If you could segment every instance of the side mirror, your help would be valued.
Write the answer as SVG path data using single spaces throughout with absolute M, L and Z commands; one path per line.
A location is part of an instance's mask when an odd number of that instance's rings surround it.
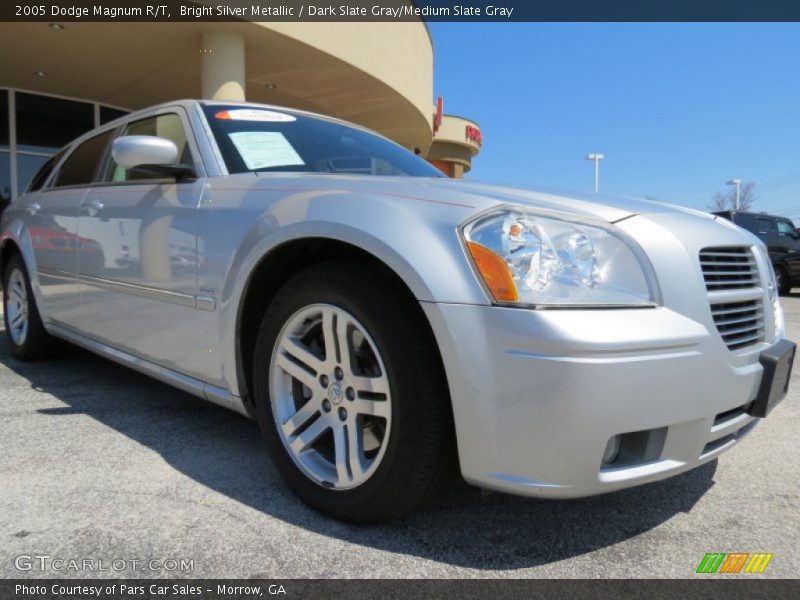
M 800 230 L 796 229 L 790 234 L 794 240 L 800 239 Z
M 176 163 L 178 156 L 178 149 L 174 142 L 163 137 L 143 135 L 133 135 L 116 138 L 112 144 L 112 157 L 117 164 L 125 169 L 140 173 L 161 176 L 173 177 L 177 180 L 196 176 L 193 168 L 187 165 Z

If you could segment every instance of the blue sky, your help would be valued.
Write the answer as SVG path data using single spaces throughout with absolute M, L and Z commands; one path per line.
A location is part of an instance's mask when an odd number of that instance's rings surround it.
M 593 183 L 593 165 L 584 159 L 586 152 L 602 152 L 606 157 L 601 166 L 601 192 L 614 194 L 648 196 L 697 208 L 707 208 L 711 195 L 733 177 L 755 182 L 758 199 L 752 208 L 800 218 L 800 24 L 666 24 L 430 23 L 435 55 L 435 95 L 445 96 L 445 112 L 469 117 L 481 124 L 485 147 L 475 160 L 469 178 L 513 185 L 590 190 Z

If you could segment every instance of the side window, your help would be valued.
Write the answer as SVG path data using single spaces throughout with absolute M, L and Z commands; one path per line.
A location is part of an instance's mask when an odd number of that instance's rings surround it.
M 74 150 L 61 167 L 54 182 L 54 187 L 60 187 L 78 185 L 87 185 L 91 183 L 105 149 L 113 134 L 113 130 L 109 130 L 94 137 L 84 142 Z
M 773 233 L 775 230 L 775 224 L 773 220 L 761 218 L 757 218 L 757 229 L 758 233 Z
M 795 228 L 789 223 L 785 221 L 777 221 L 778 234 L 783 235 L 791 235 L 795 233 Z
M 52 171 L 55 164 L 59 162 L 65 151 L 62 150 L 47 160 L 33 177 L 27 189 L 27 192 L 32 192 L 41 189 Z
M 179 116 L 173 113 L 169 113 L 147 118 L 129 123 L 122 132 L 121 136 L 139 135 L 159 136 L 170 140 L 175 143 L 178 149 L 178 162 L 194 166 L 185 130 Z M 153 180 L 153 176 L 148 174 L 131 172 L 118 165 L 111 159 L 102 180 L 106 182 L 122 182 L 140 180 Z

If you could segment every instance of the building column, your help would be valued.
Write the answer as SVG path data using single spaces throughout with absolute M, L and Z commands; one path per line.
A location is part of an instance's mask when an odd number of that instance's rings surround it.
M 245 100 L 245 55 L 244 38 L 240 33 L 217 31 L 209 31 L 202 34 L 201 43 L 202 68 L 201 75 L 201 91 L 203 99 L 210 99 L 240 101 Z

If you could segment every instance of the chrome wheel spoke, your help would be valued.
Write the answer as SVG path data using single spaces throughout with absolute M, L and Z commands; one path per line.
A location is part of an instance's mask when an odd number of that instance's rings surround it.
M 391 417 L 391 406 L 389 402 L 385 400 L 370 400 L 359 398 L 352 403 L 352 408 L 357 414 L 377 417 L 389 420 Z
M 323 311 L 322 316 L 322 333 L 326 356 L 326 365 L 330 366 L 334 364 L 338 361 L 339 351 L 339 347 L 337 337 L 336 326 L 337 316 L 334 310 L 328 309 Z
M 348 482 L 351 478 L 348 469 L 348 446 L 346 430 L 345 426 L 337 426 L 333 428 L 335 452 L 335 463 L 337 475 L 340 484 Z
M 319 403 L 312 397 L 293 416 L 283 423 L 282 427 L 285 435 L 292 436 L 312 418 L 319 413 Z
M 15 300 L 13 301 L 21 305 L 25 300 L 24 296 L 20 293 L 19 288 L 15 285 L 9 286 L 9 298 Z
M 363 431 L 360 426 L 355 423 L 346 427 L 348 446 L 348 464 L 353 481 L 358 481 L 364 477 L 364 466 L 362 461 L 363 453 L 362 435 Z
M 361 442 L 361 429 L 356 423 L 349 423 L 341 426 L 337 426 L 333 428 L 334 435 L 336 472 L 340 484 L 349 483 L 360 483 L 364 478 L 363 446 Z
M 308 387 L 313 388 L 316 384 L 316 377 L 284 354 L 280 354 L 277 359 L 276 363 L 282 370 Z
M 28 307 L 27 290 L 23 273 L 18 269 L 14 269 L 11 274 L 7 283 L 6 300 L 7 318 L 9 326 L 9 332 L 12 339 L 15 344 L 19 345 L 23 344 L 27 336 L 28 326 L 28 317 L 29 311 Z
M 11 321 L 11 326 L 17 328 L 24 322 L 26 315 L 21 310 Z
M 330 426 L 326 418 L 320 417 L 299 435 L 294 438 L 290 445 L 292 449 L 295 453 L 299 454 L 307 450 Z
M 336 327 L 336 335 L 339 351 L 339 363 L 344 373 L 349 376 L 352 375 L 352 370 L 351 361 L 352 351 L 350 339 L 350 326 L 349 319 L 344 316 L 340 316 L 337 320 Z
M 377 377 L 365 377 L 361 376 L 357 377 L 350 377 L 352 387 L 355 389 L 357 397 L 360 397 L 365 392 L 371 396 L 378 394 L 385 396 L 389 395 L 389 387 L 387 379 L 383 376 Z

